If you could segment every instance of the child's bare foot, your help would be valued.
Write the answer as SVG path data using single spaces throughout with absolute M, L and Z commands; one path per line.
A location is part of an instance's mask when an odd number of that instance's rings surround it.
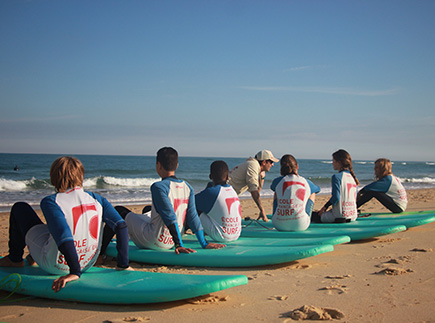
M 26 256 L 26 259 L 29 265 L 29 266 L 33 266 L 35 263 L 35 261 L 31 255 L 30 254 Z
M 6 256 L 0 259 L 0 267 L 24 267 L 24 261 L 21 260 L 20 262 L 14 262 L 7 256 Z

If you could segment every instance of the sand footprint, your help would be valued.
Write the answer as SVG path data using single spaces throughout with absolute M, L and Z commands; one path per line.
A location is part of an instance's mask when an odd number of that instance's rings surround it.
M 394 258 L 384 263 L 389 264 L 398 264 L 409 263 L 411 258 L 410 256 L 400 256 L 396 258 Z
M 431 248 L 415 248 L 410 251 L 417 252 L 431 252 L 434 250 Z
M 332 292 L 338 292 L 338 294 L 342 294 L 347 292 L 347 286 L 343 285 L 336 284 L 338 285 L 333 285 L 324 287 L 319 289 L 320 290 L 327 290 L 328 292 L 328 294 L 332 294 Z
M 152 318 L 148 317 L 123 317 L 125 318 L 111 320 L 107 320 L 102 323 L 115 323 L 132 322 L 143 322 L 148 321 Z
M 277 300 L 282 301 L 287 300 L 289 296 L 287 295 L 274 295 L 276 296 L 272 296 L 267 299 L 272 300 Z
M 412 272 L 414 271 L 410 269 L 406 269 L 395 267 L 388 267 L 386 268 L 385 268 L 380 271 L 373 273 L 376 274 L 388 275 L 392 276 L 401 275 Z
M 333 275 L 325 276 L 325 278 L 330 279 L 343 279 L 352 277 L 352 275 L 346 274 L 344 275 L 337 275 L 331 276 Z
M 201 305 L 205 304 L 214 303 L 224 302 L 229 300 L 229 296 L 219 297 L 221 296 L 199 296 L 201 297 L 197 297 L 186 300 L 188 303 L 197 305 Z
M 288 313 L 281 315 L 284 317 L 289 317 L 293 320 L 326 320 L 341 319 L 345 317 L 344 313 L 338 310 L 334 309 L 324 308 L 306 305 L 303 306 Z M 286 320 L 283 322 L 291 322 L 290 320 Z

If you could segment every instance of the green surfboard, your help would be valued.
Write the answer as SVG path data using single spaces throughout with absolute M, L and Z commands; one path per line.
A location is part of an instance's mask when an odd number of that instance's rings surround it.
M 435 221 L 435 215 L 434 211 L 425 211 L 423 212 L 407 212 L 398 214 L 386 213 L 375 213 L 367 217 L 362 216 L 358 217 L 356 221 L 347 223 L 311 223 L 309 228 L 332 228 L 338 226 L 338 227 L 355 228 L 383 226 L 392 226 L 403 225 L 409 228 L 418 226 L 433 222 Z M 259 222 L 267 227 L 273 227 L 271 222 L 263 223 L 265 222 Z M 242 220 L 242 224 L 249 224 L 251 221 Z M 269 215 L 267 216 L 270 218 L 273 216 Z
M 394 233 L 406 230 L 406 226 L 401 225 L 387 226 L 389 225 L 372 227 L 373 226 L 362 226 L 356 227 L 348 226 L 349 223 L 337 224 L 339 223 L 330 224 L 324 227 L 309 227 L 306 231 L 290 232 L 279 231 L 273 228 L 271 221 L 267 222 L 258 222 L 254 221 L 242 229 L 241 236 L 246 237 L 267 238 L 271 238 L 275 239 L 280 238 L 301 238 L 328 237 L 342 235 L 348 235 L 352 241 L 358 240 L 362 240 L 376 237 Z
M 247 284 L 248 280 L 245 275 L 199 275 L 173 274 L 137 271 L 118 271 L 111 269 L 94 267 L 82 274 L 80 279 L 70 282 L 62 289 L 56 293 L 51 289 L 53 281 L 57 276 L 48 274 L 36 266 L 27 266 L 20 268 L 0 267 L 0 279 L 4 279 L 1 289 L 7 291 L 15 291 L 20 294 L 59 300 L 92 303 L 119 304 L 137 304 L 165 302 L 185 299 L 207 294 L 236 286 Z M 19 280 L 21 280 L 20 284 L 16 287 Z
M 183 254 L 177 255 L 173 249 L 163 250 L 139 249 L 130 241 L 129 256 L 130 261 L 149 263 L 153 264 L 210 267 L 247 267 L 280 264 L 297 260 L 317 255 L 323 253 L 333 251 L 333 246 L 328 244 L 321 245 L 279 246 L 270 247 L 266 246 L 259 246 L 258 244 L 250 245 L 246 242 L 244 245 L 228 244 L 225 248 L 219 249 L 202 249 L 197 241 L 191 241 L 187 240 L 183 242 L 185 247 L 195 249 L 197 253 Z M 117 252 L 115 244 L 111 243 L 105 253 L 110 256 L 116 256 Z
M 316 245 L 322 245 L 327 244 L 334 245 L 346 243 L 350 242 L 350 236 L 341 235 L 341 236 L 302 238 L 275 239 L 269 238 L 261 238 L 251 239 L 253 238 L 240 237 L 236 241 L 228 242 L 223 243 L 229 246 L 246 246 L 250 247 L 257 246 L 293 246 Z M 192 241 L 197 244 L 192 246 L 194 249 L 199 247 L 199 243 L 198 243 L 195 235 L 183 235 L 183 241 Z M 205 239 L 212 241 L 207 235 Z
M 386 217 L 388 218 L 393 217 L 416 216 L 426 216 L 424 215 L 431 216 L 435 216 L 435 210 L 429 210 L 425 211 L 411 211 L 399 213 L 393 214 L 395 213 L 387 212 L 368 213 L 371 214 L 371 217 Z M 367 214 L 367 212 L 366 212 L 361 215 Z

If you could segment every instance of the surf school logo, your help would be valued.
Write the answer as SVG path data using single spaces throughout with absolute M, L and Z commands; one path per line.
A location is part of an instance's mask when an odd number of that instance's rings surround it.
M 306 193 L 305 185 L 304 183 L 295 181 L 287 181 L 283 183 L 282 190 L 282 195 L 284 195 L 285 190 L 289 187 L 295 185 L 302 186 L 302 188 L 298 189 L 295 193 L 296 197 L 300 200 L 303 201 L 305 197 L 305 191 Z
M 182 222 L 183 224 L 186 216 L 187 211 L 187 207 L 189 200 L 190 199 L 176 198 L 174 200 L 174 211 L 177 215 L 178 214 L 177 212 L 179 208 L 180 207 L 185 205 L 186 206 L 183 211 L 182 216 Z
M 356 184 L 348 183 L 347 184 L 347 193 L 349 197 L 350 197 L 354 196 L 356 199 L 357 191 L 357 186 Z M 354 188 L 353 196 L 352 193 L 353 192 L 351 192 Z
M 76 231 L 77 224 L 84 213 L 89 212 L 93 212 L 95 215 L 91 217 L 90 221 L 89 222 L 89 232 L 92 238 L 97 239 L 98 235 L 98 231 L 99 227 L 97 210 L 95 204 L 83 204 L 78 206 L 77 206 L 72 209 L 73 221 L 73 235 L 75 235 Z
M 227 205 L 228 213 L 229 215 L 231 212 L 231 208 L 233 204 L 240 201 L 239 200 L 238 197 L 232 197 L 234 198 L 229 198 L 225 199 L 226 205 Z M 239 202 L 239 208 L 238 209 L 239 215 L 241 215 L 241 206 Z

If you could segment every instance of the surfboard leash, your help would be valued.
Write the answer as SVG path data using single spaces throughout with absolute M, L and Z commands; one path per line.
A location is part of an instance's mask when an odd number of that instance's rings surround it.
M 0 299 L 0 304 L 18 301 L 26 299 L 33 298 L 32 296 L 16 299 L 12 300 L 8 300 L 18 289 L 20 287 L 22 280 L 21 275 L 17 273 L 13 273 L 6 276 L 2 279 L 0 281 L 0 289 L 3 290 L 4 285 L 15 283 L 15 286 L 11 292 L 6 296 Z
M 259 225 L 268 230 L 273 230 L 271 231 L 275 230 L 274 228 L 270 228 L 264 225 L 260 222 L 258 221 L 260 220 L 252 219 L 249 217 L 245 217 L 244 220 L 246 221 L 250 221 L 249 223 L 242 226 L 242 228 L 245 228 L 249 226 L 253 223 L 255 223 Z

